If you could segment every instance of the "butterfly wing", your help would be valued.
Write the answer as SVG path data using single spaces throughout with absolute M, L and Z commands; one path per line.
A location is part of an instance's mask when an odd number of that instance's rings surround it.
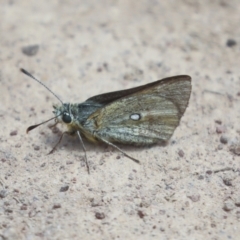
M 91 102 L 89 103 L 93 102 L 103 104 L 107 104 L 134 93 L 139 92 L 142 90 L 147 89 L 154 88 L 154 87 L 159 85 L 159 84 L 163 85 L 165 84 L 174 78 L 176 78 L 176 77 L 170 77 L 168 78 L 167 78 L 160 80 L 144 85 L 128 89 L 124 90 L 116 91 L 105 93 L 98 95 L 94 96 L 90 98 L 85 101 L 86 103 Z M 177 76 L 178 79 L 179 78 L 190 78 L 190 80 L 192 79 L 188 76 L 182 75 L 184 76 Z
M 181 118 L 188 104 L 191 91 L 191 77 L 183 75 L 164 79 L 142 86 L 126 90 L 99 95 L 89 99 L 86 101 L 103 101 L 103 99 L 110 102 L 100 109 L 90 115 L 84 124 L 85 128 L 90 130 L 94 129 L 93 133 L 96 138 L 106 140 L 110 142 L 118 142 L 127 144 L 146 145 L 161 141 L 165 142 L 171 137 Z

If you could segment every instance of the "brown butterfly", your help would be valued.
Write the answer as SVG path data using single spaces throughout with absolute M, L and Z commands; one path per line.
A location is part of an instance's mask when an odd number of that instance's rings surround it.
M 191 77 L 186 75 L 176 76 L 163 79 L 141 86 L 129 89 L 102 94 L 92 97 L 81 103 L 63 103 L 51 90 L 25 70 L 21 68 L 21 71 L 41 84 L 46 88 L 61 102 L 61 106 L 53 105 L 55 117 L 36 125 L 28 127 L 27 132 L 53 119 L 57 122 L 54 125 L 61 123 L 65 124 L 68 130 L 62 134 L 58 142 L 50 153 L 52 153 L 60 142 L 64 134 L 74 135 L 77 134 L 83 147 L 85 154 L 86 163 L 89 173 L 89 167 L 87 161 L 86 151 L 82 139 L 81 134 L 91 141 L 95 142 L 98 141 L 103 142 L 115 148 L 129 158 L 138 163 L 138 160 L 130 156 L 113 143 L 119 143 L 140 146 L 144 146 L 159 143 L 163 143 L 168 141 L 172 135 L 185 111 L 188 104 L 191 92 Z

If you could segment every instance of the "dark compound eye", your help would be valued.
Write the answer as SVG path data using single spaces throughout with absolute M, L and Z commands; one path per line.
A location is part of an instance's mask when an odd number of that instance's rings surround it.
M 62 118 L 63 122 L 66 123 L 70 123 L 72 120 L 70 115 L 68 114 L 70 113 L 64 112 Z

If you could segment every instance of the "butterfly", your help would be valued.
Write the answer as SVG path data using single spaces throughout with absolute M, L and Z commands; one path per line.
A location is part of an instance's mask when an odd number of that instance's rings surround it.
M 132 157 L 115 145 L 117 143 L 139 146 L 145 146 L 157 143 L 165 143 L 170 139 L 174 131 L 179 124 L 180 120 L 184 113 L 188 105 L 191 92 L 191 77 L 186 75 L 175 76 L 156 81 L 148 84 L 125 90 L 115 91 L 94 96 L 81 103 L 63 103 L 61 99 L 39 80 L 23 69 L 21 69 L 22 72 L 41 84 L 57 98 L 61 104 L 53 106 L 54 110 L 54 117 L 39 124 L 28 127 L 27 132 L 51 120 L 55 119 L 56 122 L 54 126 L 59 123 L 66 125 L 67 131 L 63 132 L 59 140 L 50 153 L 52 153 L 60 142 L 64 134 L 73 135 L 77 134 L 82 145 L 85 153 L 86 164 L 89 172 L 89 167 L 87 161 L 86 150 L 83 143 L 82 135 L 92 142 L 103 142 L 113 147 L 135 162 L 139 163 L 139 160 Z

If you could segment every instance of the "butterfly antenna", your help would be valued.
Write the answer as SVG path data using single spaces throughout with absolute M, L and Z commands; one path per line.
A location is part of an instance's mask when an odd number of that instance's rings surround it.
M 33 125 L 27 128 L 26 133 L 27 133 L 32 130 L 38 127 L 39 126 L 44 124 L 52 120 L 57 118 L 61 115 L 63 114 L 59 114 L 59 115 L 45 121 L 39 124 Z
M 39 80 L 37 79 L 27 71 L 26 70 L 21 68 L 20 71 L 27 75 L 28 76 L 36 81 L 43 86 L 51 93 L 63 104 L 62 100 L 49 88 L 43 83 Z

